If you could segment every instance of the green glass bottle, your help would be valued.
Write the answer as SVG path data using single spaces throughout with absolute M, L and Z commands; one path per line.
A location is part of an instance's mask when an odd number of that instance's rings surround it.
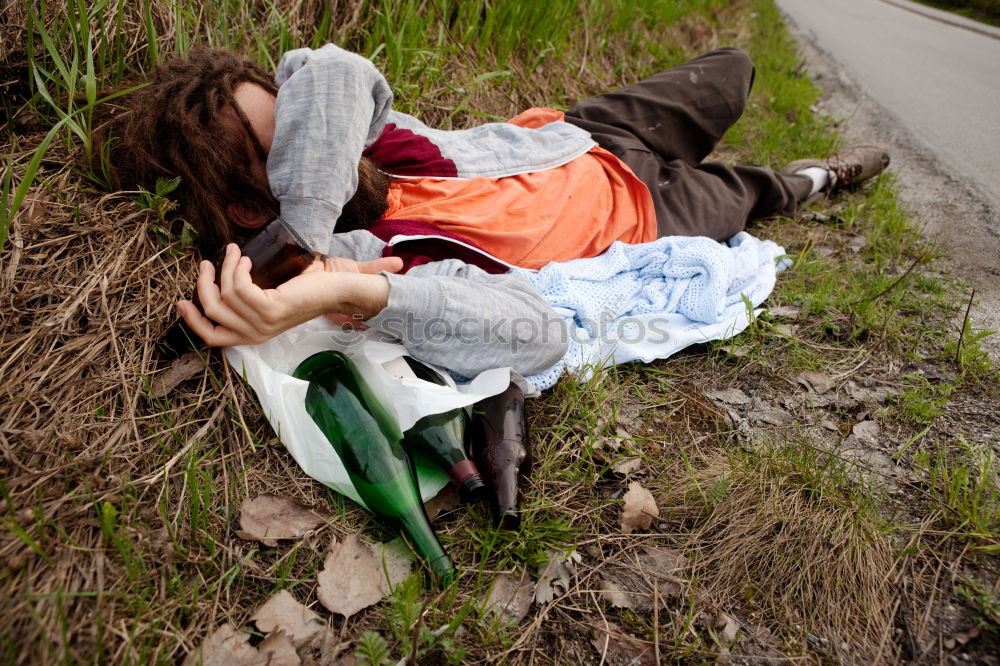
M 309 381 L 305 402 L 307 411 L 324 433 L 343 463 L 358 494 L 371 511 L 402 532 L 417 555 L 424 559 L 442 584 L 446 584 L 454 577 L 454 567 L 431 528 L 422 504 L 412 462 L 401 443 L 402 437 L 395 419 L 383 406 L 365 383 L 353 362 L 339 352 L 328 351 L 315 354 L 302 362 L 294 372 L 295 377 Z
M 464 440 L 469 419 L 465 409 L 460 408 L 423 417 L 404 433 L 403 440 L 408 450 L 422 456 L 446 472 L 459 489 L 461 499 L 465 504 L 486 500 L 487 487 L 475 464 L 466 454 Z M 447 384 L 436 371 L 410 357 L 403 357 L 417 378 L 441 385 Z

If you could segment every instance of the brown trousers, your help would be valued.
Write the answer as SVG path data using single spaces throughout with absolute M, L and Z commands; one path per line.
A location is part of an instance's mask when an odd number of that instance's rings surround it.
M 774 215 L 793 215 L 799 202 L 808 196 L 812 183 L 806 176 L 785 176 L 763 166 L 726 166 L 719 162 L 702 162 L 743 112 L 754 77 L 754 65 L 744 52 L 728 48 L 708 53 L 687 63 L 613 92 L 585 99 L 566 112 L 566 121 L 590 132 L 596 142 L 624 161 L 651 191 L 660 235 L 708 236 L 721 241 L 744 229 L 747 221 Z

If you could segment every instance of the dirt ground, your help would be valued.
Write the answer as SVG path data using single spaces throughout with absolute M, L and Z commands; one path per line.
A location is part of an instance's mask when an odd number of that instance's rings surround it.
M 831 57 L 811 41 L 808 34 L 789 20 L 789 29 L 800 45 L 800 50 L 814 81 L 824 92 L 817 110 L 837 120 L 845 143 L 879 143 L 887 146 L 891 156 L 891 169 L 898 176 L 899 190 L 905 203 L 923 223 L 927 238 L 939 246 L 943 253 L 941 267 L 968 283 L 977 293 L 970 315 L 973 328 L 1000 331 L 1000 238 L 991 229 L 1000 228 L 1000 212 L 981 192 L 947 172 L 938 159 L 858 86 Z M 1000 334 L 985 338 L 981 343 L 995 361 L 1000 359 Z

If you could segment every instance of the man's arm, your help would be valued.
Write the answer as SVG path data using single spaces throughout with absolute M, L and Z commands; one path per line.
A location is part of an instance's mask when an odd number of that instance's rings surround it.
M 394 275 L 401 267 L 401 260 L 391 257 L 356 264 L 358 272 L 311 271 L 270 290 L 262 290 L 249 280 L 250 260 L 241 257 L 236 246 L 229 246 L 216 286 L 214 269 L 209 262 L 202 262 L 197 288 L 207 318 L 189 301 L 178 302 L 179 313 L 205 342 L 215 346 L 259 343 L 317 316 L 334 312 L 365 319 L 367 324 L 399 339 L 414 357 L 471 377 L 493 367 L 510 367 L 523 374 L 533 374 L 554 365 L 565 354 L 568 343 L 562 321 L 522 277 L 511 275 L 492 275 L 457 260 L 440 261 L 415 267 L 406 275 Z
M 346 259 L 326 259 L 333 265 L 339 265 L 340 269 L 324 270 L 319 264 L 273 289 L 262 289 L 252 282 L 250 258 L 242 257 L 238 246 L 230 243 L 218 272 L 209 261 L 201 261 L 196 289 L 204 314 L 190 301 L 182 300 L 177 303 L 178 311 L 192 329 L 210 346 L 224 346 L 260 343 L 303 322 L 328 313 L 343 313 L 362 319 L 373 317 L 385 307 L 388 301 L 388 281 L 379 271 L 390 273 L 401 269 L 402 261 L 392 257 L 363 262 Z
M 315 252 L 328 253 L 332 231 L 345 203 L 354 195 L 358 182 L 358 166 L 363 149 L 377 139 L 384 126 L 391 107 L 392 93 L 384 78 L 371 62 L 329 43 L 321 49 L 296 49 L 283 55 L 275 77 L 279 86 L 275 114 L 275 133 L 267 164 L 268 181 L 273 194 L 279 201 L 281 215 Z
M 525 375 L 537 373 L 552 366 L 564 356 L 568 347 L 567 331 L 561 319 L 523 277 L 510 274 L 492 275 L 479 268 L 453 259 L 416 266 L 403 275 L 384 273 L 389 285 L 388 301 L 385 307 L 366 323 L 400 340 L 414 357 L 471 378 L 485 369 L 508 366 Z

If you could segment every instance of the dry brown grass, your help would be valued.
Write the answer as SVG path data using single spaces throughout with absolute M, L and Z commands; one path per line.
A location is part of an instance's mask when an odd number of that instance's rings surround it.
M 773 450 L 736 457 L 735 465 L 721 450 L 698 464 L 698 470 L 671 488 L 668 500 L 672 519 L 691 523 L 691 530 L 683 542 L 696 561 L 695 573 L 702 582 L 702 591 L 723 608 L 742 603 L 745 612 L 771 626 L 809 626 L 819 641 L 811 647 L 821 654 L 852 662 L 895 663 L 898 657 L 893 644 L 894 592 L 891 585 L 895 564 L 889 539 L 878 531 L 877 517 L 860 506 L 856 498 L 845 497 L 834 469 L 826 479 L 821 472 L 807 479 L 802 473 L 823 463 L 793 450 Z M 705 497 L 722 482 L 729 490 L 722 499 L 707 507 Z
M 67 169 L 45 177 L 46 188 L 36 188 L 14 225 L 3 265 L 2 359 L 4 476 L 8 515 L 19 524 L 31 542 L 6 530 L 0 549 L 6 563 L 5 592 L 12 602 L 4 613 L 3 634 L 29 652 L 11 656 L 25 661 L 85 660 L 101 645 L 116 662 L 129 657 L 119 636 L 130 631 L 118 621 L 117 606 L 137 589 L 102 532 L 98 517 L 103 503 L 116 507 L 142 564 L 133 566 L 158 604 L 172 603 L 156 579 L 170 570 L 159 567 L 151 538 L 198 556 L 198 547 L 190 550 L 176 515 L 185 502 L 184 464 L 161 476 L 156 474 L 180 445 L 220 447 L 220 460 L 242 459 L 250 439 L 235 416 L 242 408 L 227 372 L 216 382 L 205 372 L 196 388 L 157 402 L 145 390 L 146 379 L 162 366 L 151 346 L 172 316 L 172 302 L 190 282 L 190 261 L 156 246 L 145 229 L 146 217 L 126 197 L 86 192 Z M 233 514 L 227 507 L 235 489 L 212 499 L 205 509 L 225 519 Z M 231 463 L 212 474 L 222 488 L 233 483 Z M 159 526 L 171 532 L 170 538 L 153 536 Z

